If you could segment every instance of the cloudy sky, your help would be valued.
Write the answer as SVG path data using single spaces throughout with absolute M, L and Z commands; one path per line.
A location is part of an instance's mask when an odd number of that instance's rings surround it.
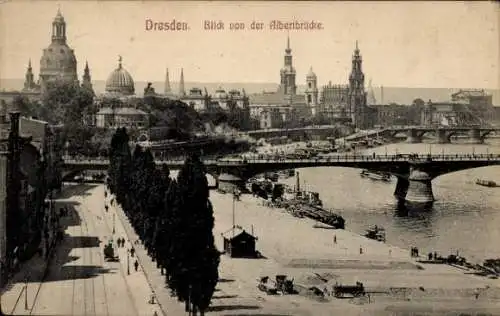
M 168 66 L 172 82 L 177 80 L 183 66 L 186 81 L 213 82 L 278 82 L 288 31 L 272 31 L 268 27 L 270 21 L 315 21 L 323 23 L 323 30 L 291 30 L 290 37 L 298 83 L 302 83 L 310 67 L 316 72 L 320 84 L 329 82 L 345 83 L 350 68 L 352 52 L 357 39 L 363 58 L 365 75 L 377 86 L 499 88 L 499 6 L 492 3 L 428 2 L 365 2 L 361 3 L 351 2 L 189 2 L 137 1 L 0 1 L 0 78 L 23 78 L 29 57 L 32 61 L 35 73 L 38 77 L 40 54 L 50 43 L 51 24 L 59 6 L 67 24 L 68 43 L 77 55 L 79 78 L 87 59 L 94 80 L 104 80 L 117 65 L 118 55 L 123 56 L 123 65 L 137 81 L 162 81 Z M 146 19 L 168 22 L 174 19 L 188 23 L 189 31 L 146 31 Z M 264 22 L 265 29 L 261 31 L 248 30 L 236 31 L 229 30 L 229 23 L 243 21 L 248 29 L 252 21 Z M 202 26 L 205 20 L 224 21 L 224 31 L 205 31 Z

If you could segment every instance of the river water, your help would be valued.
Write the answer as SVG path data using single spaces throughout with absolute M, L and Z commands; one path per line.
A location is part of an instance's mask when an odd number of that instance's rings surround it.
M 414 246 L 419 248 L 420 254 L 426 254 L 431 251 L 446 255 L 458 252 L 474 262 L 481 262 L 486 258 L 500 258 L 500 188 L 491 188 L 475 185 L 476 178 L 492 180 L 500 184 L 500 165 L 480 168 L 470 169 L 443 175 L 433 180 L 433 190 L 436 200 L 429 210 L 409 210 L 399 207 L 397 201 L 393 195 L 397 181 L 395 177 L 391 182 L 381 182 L 359 177 L 360 169 L 333 167 L 323 167 L 299 169 L 301 184 L 305 189 L 318 192 L 325 206 L 342 215 L 346 220 L 346 229 L 362 233 L 371 225 L 382 225 L 386 230 L 387 243 L 406 248 Z M 471 153 L 484 154 L 489 153 L 500 154 L 500 139 L 487 139 L 486 144 L 478 145 L 464 144 L 414 144 L 398 143 L 367 150 L 367 153 L 385 154 L 404 153 L 440 154 Z M 294 185 L 295 179 L 290 178 L 282 182 Z

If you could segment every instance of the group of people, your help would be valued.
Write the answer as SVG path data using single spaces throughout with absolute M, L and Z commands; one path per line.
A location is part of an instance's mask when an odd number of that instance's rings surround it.
M 122 237 L 123 238 L 119 238 L 118 237 L 117 242 L 118 247 L 124 247 L 125 243 L 125 239 Z

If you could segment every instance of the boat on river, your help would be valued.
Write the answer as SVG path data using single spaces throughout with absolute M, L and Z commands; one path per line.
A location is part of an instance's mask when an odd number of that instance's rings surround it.
M 391 176 L 389 173 L 385 172 L 377 171 L 373 171 L 365 169 L 360 173 L 361 177 L 365 177 L 373 180 L 382 181 L 388 182 L 391 181 Z
M 476 182 L 477 185 L 479 185 L 487 187 L 496 187 L 499 185 L 495 182 L 490 180 L 485 180 L 477 179 Z

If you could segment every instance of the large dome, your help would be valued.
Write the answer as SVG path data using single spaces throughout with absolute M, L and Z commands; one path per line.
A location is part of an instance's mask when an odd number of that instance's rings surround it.
M 128 71 L 123 68 L 121 62 L 121 56 L 120 58 L 118 67 L 107 77 L 105 91 L 109 93 L 117 93 L 125 95 L 131 95 L 135 93 L 134 82 L 132 76 L 128 72 Z

